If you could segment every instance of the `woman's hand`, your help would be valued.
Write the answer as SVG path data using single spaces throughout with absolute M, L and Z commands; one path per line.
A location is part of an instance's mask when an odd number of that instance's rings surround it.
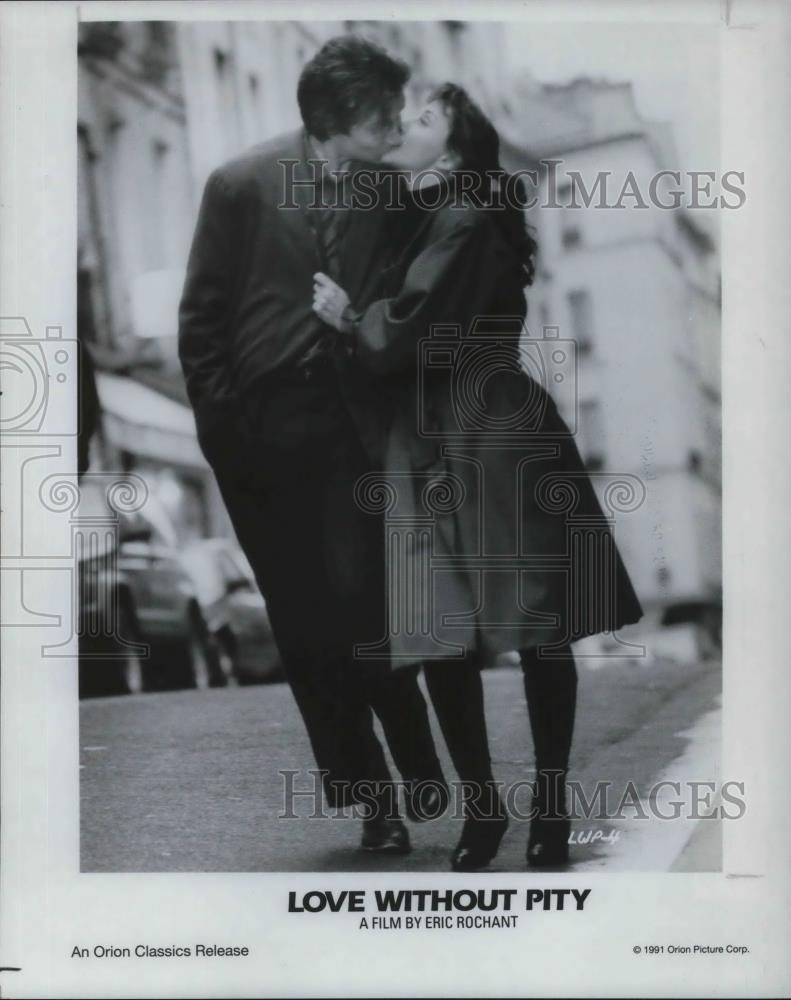
M 320 272 L 314 275 L 314 293 L 313 310 L 324 322 L 343 333 L 347 332 L 348 324 L 344 318 L 344 312 L 350 305 L 350 301 L 346 292 L 325 274 Z

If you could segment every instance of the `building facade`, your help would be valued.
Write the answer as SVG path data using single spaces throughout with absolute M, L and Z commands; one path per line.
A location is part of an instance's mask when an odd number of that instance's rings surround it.
M 175 530 L 183 537 L 229 530 L 218 491 L 198 446 L 192 416 L 178 378 L 175 358 L 176 286 L 183 271 L 194 219 L 194 191 L 176 29 L 166 22 L 101 22 L 82 24 L 79 37 L 78 206 L 78 338 L 96 356 L 98 389 L 103 413 L 101 430 L 93 447 L 92 466 L 122 472 L 134 471 L 146 478 L 153 504 L 162 501 L 171 511 Z
M 578 444 L 591 469 L 638 475 L 646 487 L 645 504 L 618 524 L 619 540 L 643 601 L 665 603 L 694 596 L 717 597 L 721 587 L 721 441 L 719 268 L 711 224 L 703 211 L 658 206 L 674 204 L 672 178 L 664 178 L 654 202 L 650 196 L 652 179 L 663 169 L 680 169 L 669 128 L 642 120 L 634 105 L 631 86 L 581 78 L 565 86 L 541 86 L 528 79 L 515 87 L 512 104 L 518 111 L 500 122 L 503 135 L 517 138 L 507 146 L 513 167 L 541 165 L 540 207 L 530 215 L 540 244 L 540 268 L 535 288 L 528 294 L 530 337 L 540 337 L 546 325 L 576 343 L 576 399 L 558 395 L 557 402 L 578 428 Z

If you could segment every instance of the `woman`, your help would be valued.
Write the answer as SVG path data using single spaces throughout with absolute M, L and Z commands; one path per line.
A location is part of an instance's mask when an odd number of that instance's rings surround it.
M 525 311 L 524 287 L 532 282 L 535 247 L 513 193 L 519 189 L 500 171 L 498 133 L 462 88 L 447 83 L 433 92 L 423 110 L 406 128 L 402 145 L 387 158 L 404 173 L 410 192 L 406 209 L 387 214 L 393 256 L 377 301 L 350 303 L 345 291 L 321 273 L 315 279 L 314 310 L 344 335 L 358 362 L 378 383 L 389 410 L 385 463 L 396 527 L 389 540 L 391 610 L 402 616 L 403 582 L 419 580 L 411 628 L 393 628 L 390 638 L 394 665 L 423 659 L 428 690 L 465 793 L 465 823 L 450 863 L 454 870 L 476 870 L 494 858 L 509 822 L 494 786 L 484 716 L 480 662 L 499 652 L 519 649 L 538 772 L 526 861 L 533 866 L 555 866 L 567 863 L 569 823 L 566 813 L 565 786 L 574 721 L 577 678 L 570 642 L 585 635 L 614 630 L 641 617 L 641 609 L 572 436 L 540 380 L 559 374 L 536 369 L 548 357 L 559 365 L 558 347 L 533 343 L 534 378 L 525 372 L 519 357 Z

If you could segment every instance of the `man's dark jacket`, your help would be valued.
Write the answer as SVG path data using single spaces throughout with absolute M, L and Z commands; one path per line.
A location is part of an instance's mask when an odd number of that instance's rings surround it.
M 215 170 L 207 181 L 191 250 L 179 316 L 179 352 L 202 448 L 212 465 L 227 466 L 245 453 L 244 434 L 250 429 L 242 416 L 246 400 L 255 399 L 259 416 L 256 437 L 284 447 L 310 439 L 323 419 L 320 409 L 301 405 L 293 393 L 282 393 L 283 375 L 288 381 L 301 357 L 319 340 L 336 336 L 312 311 L 314 273 L 325 270 L 314 221 L 315 180 L 303 130 L 269 141 Z M 379 433 L 367 388 L 339 353 L 343 392 L 367 453 L 377 455 Z M 376 265 L 372 254 L 364 249 L 344 254 L 342 282 L 352 293 Z M 261 395 L 268 399 L 261 409 Z

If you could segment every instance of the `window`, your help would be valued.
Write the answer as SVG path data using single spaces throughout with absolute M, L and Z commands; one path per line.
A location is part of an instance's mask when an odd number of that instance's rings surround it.
M 220 127 L 224 136 L 224 153 L 230 155 L 238 151 L 241 145 L 240 123 L 239 118 L 240 110 L 238 96 L 236 91 L 237 83 L 235 77 L 233 58 L 231 52 L 217 47 L 214 51 L 215 74 Z
M 77 311 L 78 335 L 83 340 L 106 343 L 111 339 L 109 295 L 106 279 L 106 257 L 103 221 L 100 211 L 96 172 L 97 157 L 93 150 L 87 129 L 80 124 L 78 131 L 79 164 L 78 169 L 78 257 Z
M 247 79 L 249 102 L 253 131 L 257 133 L 264 127 L 261 102 L 260 85 L 259 77 L 253 73 L 249 73 Z
M 168 183 L 168 155 L 169 149 L 168 144 L 159 139 L 153 139 L 151 146 L 152 183 L 149 195 L 150 199 L 145 230 L 148 235 L 146 250 L 146 269 L 156 270 L 165 267 L 167 252 L 167 227 L 170 208 L 167 189 Z
M 578 355 L 582 356 L 590 353 L 593 348 L 593 328 L 592 299 L 590 293 L 586 290 L 575 290 L 568 293 L 567 298 L 570 316 L 571 336 L 576 342 Z
M 162 21 L 145 22 L 145 46 L 141 55 L 141 63 L 144 71 L 149 81 L 158 84 L 163 84 L 174 61 L 172 27 L 168 22 Z
M 578 223 L 578 209 L 571 207 L 574 203 L 574 195 L 571 184 L 565 183 L 558 186 L 557 191 L 557 204 L 561 206 L 561 227 L 560 234 L 562 247 L 566 250 L 573 250 L 583 245 L 582 231 Z

